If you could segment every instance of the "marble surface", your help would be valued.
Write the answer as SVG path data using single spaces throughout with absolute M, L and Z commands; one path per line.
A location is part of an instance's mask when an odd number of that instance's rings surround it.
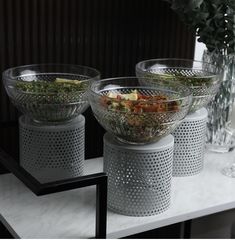
M 39 197 L 36 196 L 29 190 L 16 178 L 11 174 L 0 175 L 0 219 L 5 224 L 15 237 L 26 238 L 90 238 L 95 236 L 95 187 L 90 187 Z M 174 177 L 172 183 L 172 195 L 170 208 L 162 214 L 149 217 L 130 217 L 121 215 L 108 211 L 108 219 L 107 230 L 108 238 L 118 238 L 187 220 L 226 210 L 235 208 L 235 179 L 229 178 L 220 173 L 221 168 L 227 163 L 235 161 L 235 152 L 223 154 L 206 153 L 203 171 L 197 175 L 189 177 Z M 86 160 L 86 173 L 94 173 L 102 170 L 102 158 Z

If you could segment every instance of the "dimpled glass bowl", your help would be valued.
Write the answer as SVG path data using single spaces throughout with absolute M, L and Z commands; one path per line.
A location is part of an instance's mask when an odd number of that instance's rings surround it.
M 206 106 L 211 100 L 215 95 L 219 89 L 220 84 L 221 80 L 220 76 L 221 70 L 215 66 L 211 64 L 199 61 L 190 60 L 184 59 L 152 59 L 139 62 L 136 66 L 136 75 L 141 78 L 146 77 L 153 79 L 148 84 L 153 85 L 159 81 L 164 79 L 169 80 L 178 81 L 182 84 L 190 87 L 193 95 L 193 101 L 189 112 L 194 112 L 199 109 Z
M 131 144 L 146 144 L 156 141 L 172 132 L 177 127 L 180 122 L 187 114 L 191 105 L 192 97 L 190 89 L 177 83 L 167 82 L 168 81 L 160 82 L 154 86 L 148 86 L 141 84 L 138 78 L 134 77 L 121 77 L 119 78 L 105 79 L 92 83 L 89 94 L 89 99 L 92 110 L 99 123 L 110 133 L 114 135 L 118 140 Z M 143 96 L 141 100 L 139 99 L 133 98 L 133 95 Z M 126 97 L 123 99 L 124 94 Z M 160 97 L 164 99 L 159 99 Z
M 100 73 L 96 70 L 92 68 L 84 66 L 53 64 L 40 64 L 36 65 L 21 66 L 8 69 L 3 72 L 3 79 L 5 88 L 12 102 L 20 111 L 28 116 L 36 122 L 42 122 L 51 123 L 62 122 L 70 120 L 82 113 L 89 105 L 87 97 L 87 92 L 90 82 L 91 82 L 100 78 Z

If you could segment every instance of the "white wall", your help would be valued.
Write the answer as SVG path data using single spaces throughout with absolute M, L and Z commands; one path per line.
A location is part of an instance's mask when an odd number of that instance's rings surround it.
M 206 48 L 205 44 L 201 43 L 197 41 L 197 37 L 196 39 L 195 46 L 195 50 L 194 59 L 197 60 L 202 60 L 202 56 L 203 52 Z

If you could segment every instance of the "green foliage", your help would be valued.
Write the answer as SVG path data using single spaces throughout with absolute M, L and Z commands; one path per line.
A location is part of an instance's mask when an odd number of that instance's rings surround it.
M 17 81 L 16 84 L 16 88 L 24 92 L 38 94 L 60 94 L 69 93 L 73 92 L 84 91 L 85 89 L 84 83 L 78 84 L 73 84 L 64 82 L 60 82 L 52 81 L 54 82 L 46 81 Z
M 229 54 L 235 52 L 235 0 L 165 0 L 170 3 L 172 9 L 177 13 L 184 23 L 194 30 L 199 37 L 198 41 L 204 43 L 207 47 L 210 52 L 216 52 L 224 54 Z

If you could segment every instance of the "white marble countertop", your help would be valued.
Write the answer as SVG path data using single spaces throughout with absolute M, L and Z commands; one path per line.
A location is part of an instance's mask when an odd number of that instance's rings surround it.
M 39 197 L 36 196 L 17 179 L 11 174 L 0 175 L 0 219 L 15 237 L 22 238 L 90 238 L 95 236 L 95 187 L 90 187 Z M 200 174 L 189 177 L 173 177 L 171 205 L 169 209 L 163 213 L 155 216 L 147 217 L 130 217 L 121 215 L 108 211 L 107 238 L 117 238 L 149 230 L 187 220 L 222 211 L 235 208 L 235 179 L 226 177 L 220 173 L 220 169 L 227 163 L 235 159 L 235 152 L 223 154 L 206 153 L 204 170 Z M 102 171 L 102 158 L 86 160 L 86 173 L 92 173 Z

